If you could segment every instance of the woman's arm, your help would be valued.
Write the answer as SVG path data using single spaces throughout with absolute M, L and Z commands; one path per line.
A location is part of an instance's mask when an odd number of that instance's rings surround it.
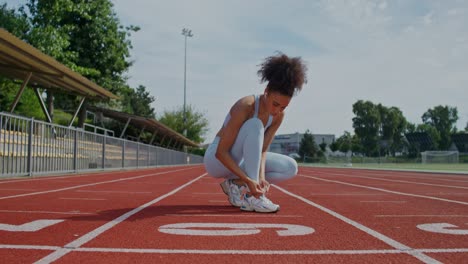
M 263 185 L 267 185 L 268 186 L 263 186 L 261 187 L 267 189 L 264 191 L 267 191 L 269 187 L 269 183 L 265 181 L 265 170 L 266 154 L 269 147 L 274 138 L 275 135 L 283 120 L 284 116 L 284 112 L 280 112 L 274 119 L 271 125 L 267 130 L 265 134 L 263 146 L 262 151 L 262 155 L 260 169 L 259 180 L 262 186 Z

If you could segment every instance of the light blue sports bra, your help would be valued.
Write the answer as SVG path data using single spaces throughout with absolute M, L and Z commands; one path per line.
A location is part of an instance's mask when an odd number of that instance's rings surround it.
M 259 102 L 260 95 L 253 95 L 255 99 L 255 112 L 253 118 L 258 118 Z M 269 126 L 271 125 L 273 117 L 272 115 L 269 115 L 268 121 L 264 129 L 266 131 Z M 226 126 L 231 117 L 230 113 L 228 113 L 224 121 L 223 126 L 223 127 L 227 127 Z

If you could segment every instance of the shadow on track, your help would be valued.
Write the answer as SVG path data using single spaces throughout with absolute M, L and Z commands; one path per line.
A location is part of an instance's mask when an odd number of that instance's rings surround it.
M 124 221 L 137 221 L 142 219 L 159 217 L 164 216 L 175 216 L 178 214 L 203 215 L 207 215 L 211 214 L 215 215 L 230 214 L 239 214 L 241 213 L 238 208 L 227 205 L 153 205 L 144 209 Z M 80 221 L 111 221 L 135 209 L 136 208 L 120 208 L 116 209 L 104 210 L 92 215 L 83 215 L 68 217 L 67 220 Z

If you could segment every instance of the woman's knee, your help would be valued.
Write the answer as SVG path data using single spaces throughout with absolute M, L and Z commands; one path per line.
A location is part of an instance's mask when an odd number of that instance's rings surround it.
M 251 118 L 245 122 L 242 127 L 244 127 L 250 130 L 250 129 L 253 130 L 258 131 L 263 133 L 264 128 L 263 124 L 261 120 L 257 118 Z
M 292 178 L 297 175 L 298 171 L 298 166 L 297 161 L 287 156 L 288 162 L 285 163 L 288 164 L 284 167 L 286 167 L 285 172 L 285 178 L 288 179 Z
M 296 161 L 297 160 L 295 160 L 291 158 L 289 159 L 291 159 L 290 170 L 292 176 L 290 177 L 293 177 L 297 175 L 298 171 L 298 165 Z
M 267 172 L 269 180 L 276 183 L 290 179 L 296 176 L 298 172 L 298 167 L 297 162 L 293 159 L 287 156 L 274 153 L 268 156 L 272 157 L 272 160 L 268 161 L 267 159 Z

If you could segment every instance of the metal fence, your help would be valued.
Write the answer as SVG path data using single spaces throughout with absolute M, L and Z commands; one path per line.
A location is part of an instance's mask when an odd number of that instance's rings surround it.
M 6 113 L 0 112 L 0 177 L 5 176 L 37 175 L 41 174 L 60 173 L 126 168 L 134 168 L 170 165 L 197 164 L 203 162 L 203 157 L 169 149 L 85 131 L 81 129 L 62 126 Z

